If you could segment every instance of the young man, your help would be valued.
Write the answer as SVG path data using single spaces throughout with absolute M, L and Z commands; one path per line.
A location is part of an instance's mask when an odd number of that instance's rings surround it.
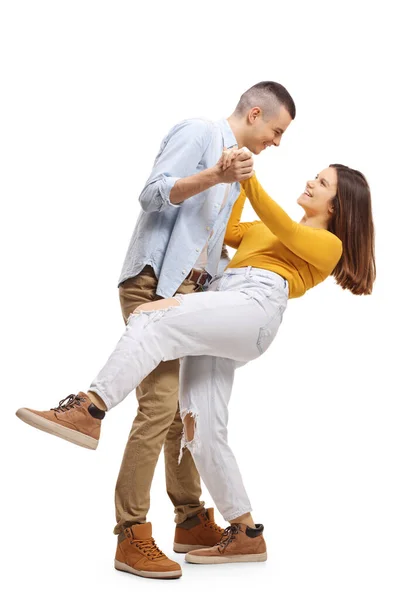
M 279 146 L 282 135 L 295 116 L 295 104 L 286 89 L 276 82 L 262 82 L 245 91 L 231 117 L 215 122 L 199 119 L 186 120 L 175 126 L 163 140 L 149 178 L 139 198 L 142 209 L 127 252 L 119 282 L 121 306 L 125 322 L 133 311 L 145 302 L 172 297 L 177 293 L 199 292 L 226 264 L 223 243 L 224 233 L 231 210 L 240 190 L 239 182 L 252 176 L 252 156 L 244 152 L 225 172 L 217 163 L 223 150 L 235 146 L 246 147 L 256 155 L 269 146 Z M 117 524 L 113 532 L 119 535 L 116 560 L 119 568 L 146 577 L 178 577 L 182 574 L 179 564 L 168 559 L 157 547 L 152 537 L 151 523 L 145 522 L 150 502 L 150 488 L 159 454 L 164 444 L 167 492 L 175 507 L 176 528 L 174 550 L 180 552 L 213 546 L 219 542 L 223 530 L 214 523 L 213 509 L 205 509 L 201 497 L 200 479 L 190 453 L 186 450 L 178 463 L 183 425 L 178 411 L 179 360 L 161 363 L 137 388 L 138 411 L 128 439 L 116 487 L 116 508 Z M 18 416 L 31 425 L 87 447 L 95 448 L 100 434 L 100 425 L 106 406 L 96 393 L 70 395 L 51 411 L 18 410 Z

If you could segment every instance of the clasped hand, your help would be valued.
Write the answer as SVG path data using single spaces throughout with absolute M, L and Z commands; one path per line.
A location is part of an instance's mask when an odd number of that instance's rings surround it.
M 219 170 L 219 174 L 221 183 L 228 183 L 239 182 L 250 178 L 253 174 L 253 156 L 247 148 L 239 148 L 235 147 L 228 149 L 224 148 L 223 152 L 216 166 Z

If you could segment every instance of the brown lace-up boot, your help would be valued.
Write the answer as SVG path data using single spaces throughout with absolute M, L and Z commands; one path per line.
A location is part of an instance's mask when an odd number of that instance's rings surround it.
M 191 551 L 186 555 L 185 559 L 187 562 L 201 564 L 212 564 L 234 562 L 259 562 L 267 560 L 266 544 L 263 535 L 264 526 L 259 524 L 252 528 L 244 524 L 239 523 L 230 525 L 225 531 L 219 543 L 213 547 Z
M 101 421 L 105 416 L 105 412 L 101 410 L 91 403 L 89 398 L 84 392 L 80 392 L 76 395 L 72 394 L 60 401 L 58 407 L 45 411 L 38 411 L 26 408 L 20 408 L 16 413 L 17 417 L 29 425 L 83 447 L 91 449 L 96 449 L 100 435 Z
M 179 564 L 169 559 L 157 546 L 152 536 L 152 527 L 151 523 L 145 523 L 131 526 L 125 529 L 118 537 L 118 542 L 115 561 L 115 569 L 124 571 L 144 577 L 153 578 L 179 578 L 182 574 L 181 568 Z
M 215 523 L 214 518 L 214 508 L 208 508 L 181 523 L 176 526 L 174 544 L 174 551 L 178 553 L 184 553 L 201 548 L 212 547 L 220 541 L 224 530 Z

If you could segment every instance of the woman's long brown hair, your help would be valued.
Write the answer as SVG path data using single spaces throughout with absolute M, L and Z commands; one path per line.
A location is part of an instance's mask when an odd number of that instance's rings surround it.
M 337 194 L 332 200 L 334 212 L 329 224 L 328 229 L 342 241 L 343 251 L 341 258 L 332 273 L 337 282 L 343 289 L 347 289 L 356 295 L 371 294 L 376 274 L 374 239 L 374 227 L 372 213 L 370 188 L 366 179 L 361 172 L 340 164 L 331 164 L 330 167 L 335 168 L 337 175 Z

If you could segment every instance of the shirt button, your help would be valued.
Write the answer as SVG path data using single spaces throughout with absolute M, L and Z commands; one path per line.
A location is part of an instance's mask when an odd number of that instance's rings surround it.
M 200 252 L 199 248 L 196 248 L 196 252 Z
M 187 272 L 184 270 L 182 270 L 182 274 L 185 274 Z
M 210 227 L 206 227 L 206 230 L 209 231 L 210 231 Z

